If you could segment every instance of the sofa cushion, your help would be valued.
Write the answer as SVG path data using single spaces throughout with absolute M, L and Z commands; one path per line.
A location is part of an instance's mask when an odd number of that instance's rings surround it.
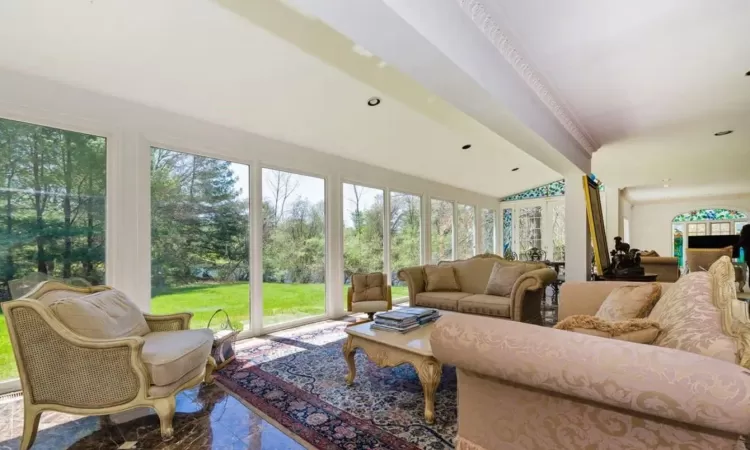
M 134 336 L 143 336 L 151 331 L 140 309 L 122 292 L 115 289 L 109 289 L 84 296 L 67 298 L 56 301 L 48 306 L 61 322 L 73 332 L 82 336 L 99 339 L 113 339 Z
M 194 330 L 186 330 L 150 333 L 144 336 L 145 341 L 142 352 L 142 359 L 151 376 L 151 384 L 159 386 L 166 386 L 180 379 L 187 373 L 206 364 L 213 342 L 213 332 L 208 329 L 196 329 Z
M 602 319 L 610 321 L 618 321 L 646 317 L 650 313 L 654 306 L 661 296 L 661 285 L 657 283 L 649 283 L 649 284 L 626 286 L 620 286 L 611 291 L 600 307 L 595 316 Z
M 506 265 L 495 263 L 485 289 L 484 294 L 498 296 L 508 297 L 511 295 L 513 286 L 518 279 L 524 272 L 524 267 L 521 265 Z
M 458 302 L 458 311 L 465 313 L 476 314 L 509 318 L 511 317 L 510 309 L 511 299 L 507 297 L 481 294 L 477 294 L 462 298 Z
M 362 301 L 352 304 L 352 312 L 358 312 L 365 313 L 385 311 L 388 310 L 388 305 L 387 301 L 383 300 L 382 301 Z
M 456 279 L 455 271 L 451 265 L 442 265 L 438 266 L 434 265 L 424 265 L 425 281 L 425 290 L 428 292 L 438 292 L 461 291 L 460 285 Z
M 655 340 L 659 333 L 660 329 L 657 322 L 647 319 L 632 319 L 620 321 L 608 321 L 595 316 L 583 315 L 573 315 L 566 318 L 556 324 L 553 328 L 563 330 L 570 331 L 602 337 L 645 344 L 650 344 Z
M 536 263 L 513 261 L 509 261 L 496 257 L 489 257 L 480 255 L 469 259 L 450 262 L 443 262 L 439 266 L 450 265 L 455 269 L 456 277 L 461 288 L 461 291 L 474 294 L 484 294 L 489 279 L 495 265 L 523 267 L 523 273 L 536 269 L 547 267 L 542 263 Z
M 471 294 L 460 292 L 424 292 L 416 295 L 416 305 L 420 306 L 452 311 L 458 311 L 458 301 L 463 298 L 470 296 Z
M 738 359 L 738 347 L 734 339 L 723 332 L 722 325 L 722 311 L 712 302 L 713 275 L 704 271 L 697 271 L 682 277 L 665 293 L 650 313 L 649 318 L 659 323 L 662 330 L 653 344 L 695 353 L 735 363 Z
M 384 300 L 384 294 L 383 289 L 384 281 L 384 277 L 382 273 L 370 273 L 368 274 L 354 274 L 352 277 L 352 283 L 353 293 L 352 302 L 355 303 L 365 301 L 373 301 Z

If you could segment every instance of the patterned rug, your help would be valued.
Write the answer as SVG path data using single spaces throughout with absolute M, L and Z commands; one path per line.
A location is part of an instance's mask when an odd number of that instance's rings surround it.
M 453 449 L 457 418 L 456 374 L 454 367 L 444 367 L 443 376 L 436 395 L 436 423 L 428 426 L 423 419 L 423 392 L 415 370 L 409 365 L 392 368 L 379 368 L 358 349 L 356 359 L 357 375 L 353 386 L 347 387 L 344 380 L 348 370 L 342 354 L 346 322 L 328 321 L 301 329 L 279 333 L 248 341 L 237 347 L 237 360 L 216 375 L 219 383 L 249 404 L 315 448 L 324 449 Z

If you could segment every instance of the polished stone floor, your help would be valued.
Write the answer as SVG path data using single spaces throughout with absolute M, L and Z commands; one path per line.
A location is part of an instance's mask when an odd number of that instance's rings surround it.
M 140 409 L 105 417 L 83 417 L 51 412 L 43 414 L 39 432 L 32 450 L 93 449 L 104 450 L 124 448 L 158 450 L 175 450 L 304 449 L 301 445 L 264 420 L 215 384 L 185 391 L 177 397 L 177 412 L 174 423 L 175 436 L 171 441 L 163 442 L 160 435 L 158 419 L 150 409 Z M 0 450 L 18 449 L 23 423 L 23 404 L 20 398 L 0 402 Z

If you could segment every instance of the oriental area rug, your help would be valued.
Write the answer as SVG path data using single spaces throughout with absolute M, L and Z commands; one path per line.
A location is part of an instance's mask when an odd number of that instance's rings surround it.
M 436 396 L 436 423 L 428 426 L 423 419 L 424 399 L 421 385 L 413 367 L 405 365 L 394 368 L 379 368 L 358 349 L 356 359 L 357 372 L 354 386 L 346 386 L 347 365 L 342 354 L 342 347 L 346 337 L 344 330 L 348 323 L 343 321 L 329 321 L 241 342 L 236 347 L 237 359 L 217 374 L 217 380 L 221 385 L 253 410 L 268 418 L 301 443 L 311 448 L 356 450 L 363 449 L 453 449 L 457 423 L 456 371 L 453 367 L 446 366 Z

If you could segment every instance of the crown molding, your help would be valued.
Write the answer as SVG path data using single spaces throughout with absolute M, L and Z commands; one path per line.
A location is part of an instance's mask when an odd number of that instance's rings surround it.
M 483 34 L 487 38 L 551 112 L 566 130 L 581 146 L 590 156 L 599 147 L 598 143 L 574 120 L 571 112 L 555 99 L 549 88 L 544 84 L 541 77 L 528 60 L 523 57 L 506 34 L 502 32 L 499 26 L 493 19 L 479 0 L 457 0 L 462 10 L 468 15 Z

